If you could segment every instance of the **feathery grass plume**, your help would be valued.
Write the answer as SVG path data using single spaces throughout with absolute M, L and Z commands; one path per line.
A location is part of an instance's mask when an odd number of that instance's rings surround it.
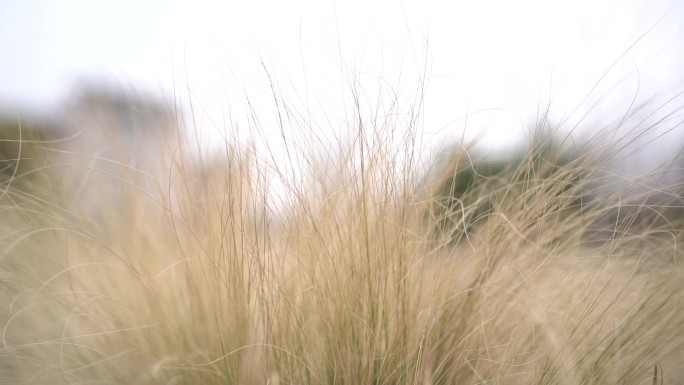
M 329 161 L 309 142 L 297 147 L 306 167 L 296 179 L 281 165 L 268 162 L 251 146 L 228 140 L 224 151 L 195 163 L 182 145 L 175 151 L 164 175 L 144 173 L 120 160 L 102 158 L 76 176 L 97 205 L 79 206 L 68 193 L 19 203 L 11 198 L 16 191 L 10 184 L 0 203 L 0 280 L 0 379 L 1 383 L 228 384 L 641 384 L 659 378 L 669 384 L 684 378 L 682 325 L 681 220 L 668 219 L 657 224 L 669 237 L 650 237 L 654 223 L 628 237 L 614 228 L 624 225 L 621 217 L 615 221 L 611 238 L 590 248 L 580 239 L 625 200 L 612 199 L 620 188 L 599 189 L 606 166 L 600 144 L 572 158 L 563 158 L 547 140 L 538 142 L 512 166 L 488 176 L 460 154 L 446 162 L 433 178 L 420 175 L 414 139 L 417 109 L 409 107 L 406 115 L 397 114 L 398 103 L 390 103 L 392 111 L 363 111 L 359 92 L 353 92 L 355 109 L 350 121 L 351 139 L 328 153 Z M 441 187 L 453 174 L 471 168 L 467 189 Z M 274 181 L 284 181 L 283 203 L 275 205 L 268 192 Z M 46 169 L 57 179 L 75 169 L 65 166 Z M 408 134 L 402 144 L 386 139 L 398 129 Z M 280 120 L 281 130 L 300 129 L 292 120 Z M 592 196 L 586 207 L 571 209 L 583 195 Z M 283 101 L 276 112 L 294 119 Z M 652 194 L 647 190 L 630 199 L 636 202 Z M 471 242 L 452 242 L 462 234 Z M 470 234 L 469 223 L 482 216 Z

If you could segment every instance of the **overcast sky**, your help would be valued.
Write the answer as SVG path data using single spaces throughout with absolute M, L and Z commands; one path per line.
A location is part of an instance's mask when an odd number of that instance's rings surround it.
M 246 93 L 260 112 L 266 134 L 274 117 L 268 79 L 262 63 L 280 86 L 280 92 L 298 108 L 307 108 L 310 120 L 322 131 L 340 129 L 348 112 L 348 79 L 354 73 L 368 103 L 373 104 L 378 93 L 387 96 L 396 92 L 405 107 L 414 100 L 422 78 L 425 82 L 422 129 L 433 141 L 460 138 L 466 114 L 488 110 L 468 117 L 466 137 L 483 136 L 490 143 L 507 146 L 522 138 L 538 109 L 545 109 L 550 99 L 553 121 L 576 121 L 591 110 L 583 125 L 592 129 L 623 116 L 633 100 L 642 102 L 657 95 L 650 112 L 661 106 L 663 115 L 684 105 L 682 97 L 665 106 L 665 101 L 684 88 L 684 2 L 673 0 L 558 1 L 532 0 L 431 1 L 427 0 L 381 1 L 344 0 L 246 1 L 186 1 L 0 0 L 0 107 L 55 109 L 79 79 L 114 82 L 149 93 L 185 101 L 190 93 L 199 111 L 196 123 L 210 137 L 225 129 L 240 131 L 239 136 L 253 135 L 247 122 Z

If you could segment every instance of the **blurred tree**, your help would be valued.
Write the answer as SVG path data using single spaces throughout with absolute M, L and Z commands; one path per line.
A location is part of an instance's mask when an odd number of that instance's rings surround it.
M 38 123 L 16 118 L 0 117 L 0 184 L 4 192 L 10 185 L 16 188 L 27 188 L 38 183 L 42 173 L 41 169 L 49 164 L 47 152 L 59 129 L 56 124 L 43 122 Z
M 521 229 L 529 228 L 540 220 L 557 221 L 569 215 L 581 215 L 593 198 L 589 191 L 588 181 L 592 170 L 587 162 L 589 153 L 584 150 L 580 151 L 561 144 L 550 135 L 541 133 L 535 136 L 525 151 L 515 151 L 502 158 L 490 159 L 461 145 L 454 145 L 455 150 L 441 160 L 436 173 L 425 183 L 432 203 L 429 218 L 435 223 L 437 233 L 453 241 L 461 240 L 476 233 L 481 224 L 488 222 L 493 215 L 501 216 Z

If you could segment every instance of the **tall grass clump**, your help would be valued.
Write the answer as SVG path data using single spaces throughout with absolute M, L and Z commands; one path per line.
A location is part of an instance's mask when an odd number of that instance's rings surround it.
M 467 145 L 457 145 L 434 166 L 423 168 L 416 136 L 417 108 L 402 115 L 396 102 L 383 111 L 365 111 L 355 91 L 348 137 L 323 153 L 312 143 L 286 143 L 291 162 L 283 167 L 249 144 L 227 139 L 223 150 L 197 158 L 180 139 L 164 171 L 157 173 L 129 165 L 125 160 L 93 158 L 72 148 L 69 156 L 86 160 L 41 166 L 52 182 L 77 180 L 78 191 L 45 185 L 35 192 L 4 180 L 0 186 L 0 383 L 50 384 L 111 383 L 122 384 L 624 384 L 681 383 L 684 373 L 684 312 L 680 264 L 682 219 L 672 217 L 638 227 L 613 212 L 631 201 L 636 208 L 656 187 L 628 197 L 625 184 L 613 184 L 608 161 L 620 155 L 607 150 L 615 142 L 596 140 L 579 150 L 547 139 L 544 129 L 521 155 L 490 173 L 474 160 Z M 291 109 L 279 101 L 280 130 L 301 130 Z M 642 205 L 641 210 L 659 214 L 662 205 Z M 388 139 L 402 133 L 401 141 Z M 87 198 L 98 204 L 81 204 Z

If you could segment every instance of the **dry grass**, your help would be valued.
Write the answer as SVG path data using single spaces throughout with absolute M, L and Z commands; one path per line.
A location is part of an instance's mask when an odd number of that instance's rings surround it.
M 578 198 L 573 189 L 592 189 L 605 165 L 598 157 L 586 156 L 549 175 L 532 162 L 523 162 L 511 171 L 517 176 L 479 184 L 458 200 L 434 193 L 457 164 L 468 159 L 459 151 L 423 185 L 416 157 L 395 154 L 416 155 L 410 139 L 399 146 L 383 139 L 397 122 L 367 132 L 358 107 L 351 144 L 335 149 L 333 162 L 323 162 L 311 145 L 299 153 L 308 165 L 299 179 L 286 178 L 287 172 L 266 164 L 248 147 L 228 142 L 226 151 L 198 166 L 186 161 L 181 148 L 164 174 L 153 176 L 111 161 L 120 172 L 101 172 L 99 167 L 50 167 L 41 171 L 56 184 L 64 171 L 92 189 L 98 210 L 88 210 L 69 191 L 36 194 L 3 181 L 0 211 L 0 383 L 52 384 L 426 384 L 677 384 L 684 378 L 684 312 L 680 266 L 682 222 L 670 220 L 635 236 L 616 231 L 608 242 L 590 246 L 581 242 L 590 227 L 615 205 L 606 191 L 582 210 L 567 210 Z M 495 195 L 496 203 L 473 228 L 462 218 Z M 286 179 L 282 202 L 276 208 L 267 194 L 272 181 Z M 575 184 L 579 172 L 587 172 L 585 181 Z M 657 230 L 668 237 L 649 237 Z

